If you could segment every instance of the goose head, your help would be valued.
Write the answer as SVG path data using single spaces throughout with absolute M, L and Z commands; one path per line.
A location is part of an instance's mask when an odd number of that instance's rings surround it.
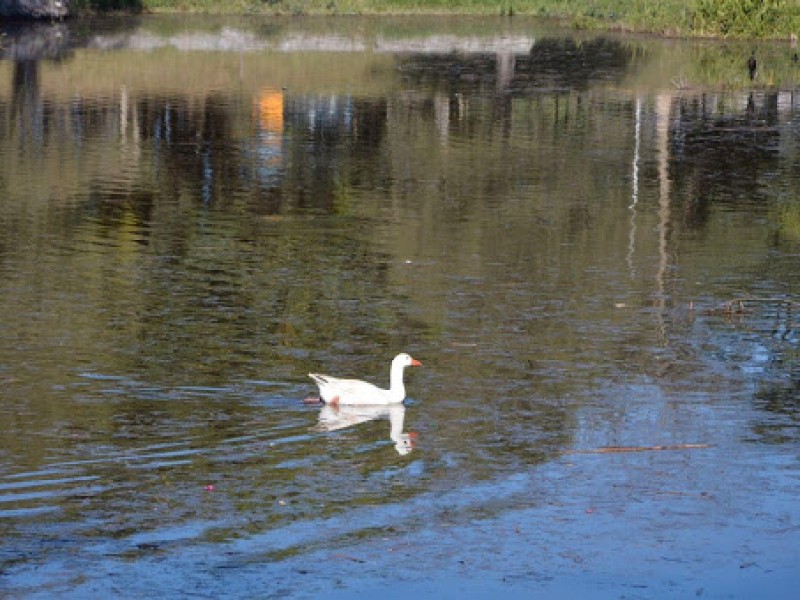
M 421 362 L 415 359 L 406 353 L 400 353 L 394 358 L 392 362 L 393 366 L 397 365 L 403 368 L 411 366 L 422 366 Z

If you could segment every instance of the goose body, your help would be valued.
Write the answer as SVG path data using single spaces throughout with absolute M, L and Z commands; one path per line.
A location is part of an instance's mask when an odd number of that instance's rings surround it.
M 421 366 L 420 362 L 404 352 L 394 358 L 391 364 L 389 389 L 383 389 L 365 381 L 354 379 L 343 379 L 322 374 L 310 373 L 309 375 L 319 388 L 321 400 L 326 403 L 332 404 L 355 405 L 384 405 L 401 403 L 406 397 L 403 376 L 405 368 L 411 366 Z

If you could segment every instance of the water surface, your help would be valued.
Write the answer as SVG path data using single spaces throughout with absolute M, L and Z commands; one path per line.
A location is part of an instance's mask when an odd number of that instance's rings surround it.
M 318 19 L 266 20 L 150 18 L 8 29 L 0 71 L 0 382 L 0 585 L 11 597 L 206 596 L 247 597 L 462 596 L 779 597 L 800 582 L 794 558 L 800 543 L 798 429 L 797 257 L 800 252 L 797 71 L 783 45 L 758 46 L 761 69 L 752 83 L 745 68 L 750 47 L 577 34 L 523 19 Z M 401 411 L 334 415 L 302 401 L 313 388 L 309 370 L 387 381 L 389 360 L 405 350 L 425 363 L 407 374 L 408 400 Z

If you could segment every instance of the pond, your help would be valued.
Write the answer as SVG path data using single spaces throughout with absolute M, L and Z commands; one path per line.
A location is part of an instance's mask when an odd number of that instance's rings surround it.
M 570 31 L 528 19 L 249 19 L 148 17 L 6 28 L 0 66 L 0 383 L 0 594 L 12 597 L 402 597 L 781 597 L 800 584 L 796 560 L 800 539 L 800 336 L 797 325 L 800 241 L 800 74 L 788 43 L 757 44 L 758 69 L 751 81 L 746 65 L 753 44 L 676 41 Z M 392 357 L 403 350 L 423 362 L 406 373 L 407 400 L 391 409 L 337 410 L 303 401 L 316 390 L 308 372 L 359 377 L 385 386 Z

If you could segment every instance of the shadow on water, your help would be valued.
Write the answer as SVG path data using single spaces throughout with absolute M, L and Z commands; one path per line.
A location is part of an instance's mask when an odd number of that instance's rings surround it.
M 738 576 L 769 591 L 787 580 L 797 527 L 786 503 L 796 496 L 797 345 L 792 292 L 797 282 L 791 212 L 796 190 L 797 103 L 792 92 L 761 87 L 674 90 L 670 61 L 699 51 L 696 46 L 602 36 L 585 38 L 527 27 L 455 35 L 437 20 L 416 21 L 421 39 L 407 40 L 408 22 L 390 21 L 373 35 L 343 19 L 348 36 L 330 35 L 330 21 L 212 24 L 189 32 L 177 20 L 143 19 L 135 27 L 66 33 L 36 44 L 45 54 L 7 55 L 0 107 L 2 309 L 0 471 L 0 577 L 11 593 L 74 595 L 145 591 L 181 595 L 200 589 L 211 595 L 314 595 L 334 588 L 345 595 L 392 584 L 432 594 L 480 582 L 494 591 L 601 589 L 615 594 L 720 591 Z M 419 354 L 426 366 L 409 379 L 410 405 L 375 410 L 304 406 L 312 367 L 377 374 L 399 349 Z M 666 66 L 666 87 L 638 86 L 649 60 Z

